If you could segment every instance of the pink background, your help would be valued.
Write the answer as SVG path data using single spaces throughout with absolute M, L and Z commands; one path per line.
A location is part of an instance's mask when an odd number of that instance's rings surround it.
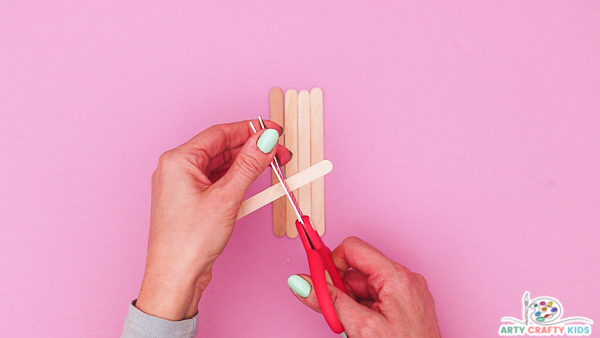
M 335 165 L 326 182 L 327 243 L 333 248 L 346 236 L 357 235 L 379 248 L 390 257 L 426 277 L 436 302 L 439 322 L 445 337 L 496 337 L 502 316 L 520 316 L 522 294 L 554 296 L 564 304 L 565 316 L 584 316 L 600 321 L 599 255 L 600 223 L 600 6 L 596 1 L 501 1 L 484 4 L 478 1 L 449 2 L 347 1 L 261 2 L 235 1 L 34 2 L 3 1 L 0 5 L 0 332 L 3 337 L 118 337 L 129 302 L 136 297 L 143 273 L 149 216 L 150 177 L 159 155 L 213 124 L 268 115 L 268 92 L 271 87 L 306 89 L 320 85 L 325 91 L 325 154 Z M 284 337 L 332 336 L 321 316 L 305 308 L 289 292 L 285 279 L 291 274 L 309 270 L 300 241 L 274 237 L 269 206 L 241 220 L 223 256 L 217 262 L 214 279 L 200 304 L 200 335 L 204 337 Z M 251 188 L 255 193 L 270 184 L 267 172 Z

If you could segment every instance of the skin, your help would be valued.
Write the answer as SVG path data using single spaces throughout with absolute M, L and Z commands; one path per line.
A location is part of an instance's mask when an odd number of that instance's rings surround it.
M 332 253 L 332 257 L 349 294 L 348 296 L 332 285 L 328 286 L 333 305 L 348 337 L 441 337 L 437 322 L 434 301 L 424 277 L 391 260 L 369 244 L 356 237 L 348 237 Z M 311 284 L 311 293 L 305 298 L 295 295 L 300 301 L 315 311 L 320 312 L 310 275 L 299 275 Z
M 289 162 L 291 154 L 285 147 L 278 145 L 266 155 L 255 145 L 263 130 L 254 135 L 247 120 L 236 123 L 217 125 L 205 130 L 184 144 L 161 155 L 157 168 L 152 177 L 152 197 L 150 229 L 146 267 L 141 289 L 135 307 L 148 314 L 173 321 L 191 318 L 198 313 L 198 304 L 212 277 L 212 268 L 216 259 L 223 251 L 231 235 L 245 193 L 254 180 L 266 169 L 276 154 L 282 166 Z M 332 257 L 350 293 L 346 295 L 331 285 L 329 290 L 337 313 L 349 337 L 440 337 L 433 300 L 423 277 L 390 260 L 364 241 L 351 236 L 332 252 Z M 313 290 L 307 298 L 297 298 L 315 311 L 320 311 Z M 282 133 L 282 128 L 273 122 L 265 120 L 266 127 Z M 311 282 L 310 275 L 301 275 L 306 281 Z M 254 120 L 254 125 L 259 126 L 258 121 Z

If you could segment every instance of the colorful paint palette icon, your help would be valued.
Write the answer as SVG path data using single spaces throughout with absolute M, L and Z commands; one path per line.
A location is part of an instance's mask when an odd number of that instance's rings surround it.
M 533 301 L 529 308 L 535 309 L 531 315 L 531 318 L 536 322 L 542 323 L 543 322 L 552 322 L 560 317 L 561 312 L 560 305 L 556 300 L 545 297 L 540 297 Z M 544 325 L 551 324 L 549 323 Z

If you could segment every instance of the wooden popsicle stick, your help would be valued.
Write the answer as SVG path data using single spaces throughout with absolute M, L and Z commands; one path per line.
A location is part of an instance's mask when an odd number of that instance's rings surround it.
M 284 190 L 279 183 L 276 184 L 249 198 L 243 202 L 238 212 L 237 219 L 239 219 L 246 215 L 283 196 L 286 196 Z M 294 190 L 306 185 L 313 181 L 322 177 L 332 171 L 333 165 L 330 161 L 324 160 L 302 171 L 297 174 L 286 179 L 286 183 L 291 190 Z M 295 225 L 295 217 L 292 223 Z
M 311 166 L 311 136 L 310 103 L 310 93 L 306 90 L 301 90 L 298 95 L 298 170 L 301 171 Z M 298 190 L 299 204 L 301 211 L 306 215 L 311 215 L 311 185 L 309 184 L 302 187 Z
M 270 120 L 284 127 L 284 109 L 283 92 L 281 88 L 274 87 L 270 90 L 269 97 Z M 285 196 L 273 201 L 272 209 L 273 217 L 273 230 L 275 235 L 279 237 L 284 236 L 286 232 L 286 207 L 287 201 Z M 272 180 L 272 184 L 276 184 L 279 183 L 276 175 L 271 170 Z M 280 137 L 278 143 L 284 146 L 284 137 Z M 285 170 L 283 167 L 282 169 L 285 174 Z
M 290 161 L 285 167 L 286 174 L 291 176 L 298 173 L 298 95 L 297 91 L 293 89 L 288 89 L 285 94 L 285 101 L 284 105 L 285 109 L 284 113 L 285 129 L 285 142 L 286 146 L 294 155 Z M 296 238 L 298 234 L 295 224 L 296 217 L 293 209 L 291 203 L 286 203 L 286 232 L 289 238 Z M 297 194 L 295 194 L 296 199 L 300 201 Z
M 316 164 L 324 159 L 324 147 L 323 108 L 323 92 L 320 88 L 316 87 L 310 91 L 311 113 L 311 164 Z M 323 235 L 325 231 L 325 208 L 324 204 L 325 200 L 324 191 L 324 178 L 322 177 L 311 183 L 311 217 L 319 234 Z

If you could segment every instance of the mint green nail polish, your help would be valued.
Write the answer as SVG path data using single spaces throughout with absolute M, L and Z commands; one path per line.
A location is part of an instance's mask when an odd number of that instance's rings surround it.
M 344 331 L 343 333 L 342 331 L 341 335 L 343 338 L 347 338 L 347 336 Z
M 289 277 L 287 281 L 288 285 L 293 292 L 299 296 L 303 298 L 306 298 L 310 293 L 311 289 L 311 285 L 305 280 L 301 277 L 297 275 L 293 275 Z
M 274 129 L 267 129 L 260 137 L 257 142 L 257 145 L 260 150 L 264 153 L 268 153 L 274 148 L 278 141 L 279 135 L 278 131 Z

